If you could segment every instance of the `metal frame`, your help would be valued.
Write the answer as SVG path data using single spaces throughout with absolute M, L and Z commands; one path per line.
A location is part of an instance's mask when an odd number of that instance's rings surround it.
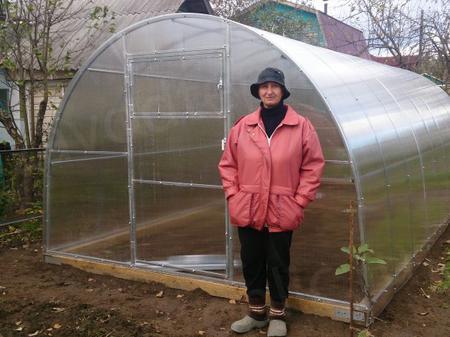
M 129 201 L 130 213 L 130 233 L 131 265 L 135 267 L 138 262 L 141 265 L 152 265 L 167 268 L 171 268 L 190 273 L 198 273 L 211 276 L 231 278 L 233 273 L 229 271 L 229 266 L 227 262 L 226 266 L 225 277 L 218 273 L 203 271 L 198 268 L 183 268 L 162 262 L 158 263 L 139 259 L 137 251 L 136 218 L 135 193 L 135 184 L 143 184 L 171 186 L 205 188 L 210 189 L 222 189 L 222 186 L 214 185 L 168 181 L 164 181 L 145 179 L 134 179 L 134 156 L 135 158 L 133 139 L 133 120 L 138 119 L 189 119 L 196 118 L 200 119 L 209 118 L 215 118 L 224 119 L 224 130 L 228 130 L 229 111 L 229 66 L 225 65 L 227 59 L 229 63 L 229 51 L 226 47 L 219 49 L 175 50 L 163 53 L 133 54 L 127 53 L 126 43 L 124 44 L 125 70 L 125 91 L 127 106 L 127 136 L 128 158 Z M 219 97 L 220 107 L 220 112 L 150 112 L 134 112 L 134 87 L 135 83 L 134 64 L 171 61 L 181 61 L 194 59 L 217 58 L 220 65 L 218 69 L 220 76 L 220 81 L 217 85 L 218 90 L 220 90 Z M 227 259 L 233 261 L 232 253 L 232 249 L 228 249 L 230 236 L 226 235 L 226 253 Z M 186 80 L 183 78 L 178 78 L 167 76 L 156 76 L 145 74 L 145 77 L 170 79 L 177 80 Z M 226 216 L 225 222 L 227 227 L 230 227 Z M 211 81 L 207 81 L 207 83 L 216 83 Z M 228 85 L 224 85 L 225 81 Z
M 72 80 L 55 119 L 55 126 L 52 130 L 49 139 L 49 146 L 46 153 L 45 176 L 45 189 L 44 206 L 46 211 L 44 218 L 44 247 L 47 259 L 62 257 L 73 259 L 82 258 L 86 260 L 116 265 L 131 266 L 138 269 L 142 267 L 136 256 L 136 236 L 134 184 L 144 182 L 133 178 L 133 140 L 132 129 L 133 105 L 131 92 L 132 80 L 129 75 L 133 73 L 129 61 L 134 60 L 144 59 L 150 56 L 161 57 L 162 53 L 128 55 L 126 45 L 126 35 L 140 27 L 153 23 L 165 20 L 176 20 L 180 18 L 197 18 L 211 20 L 224 21 L 226 29 L 226 42 L 222 50 L 223 81 L 224 85 L 222 108 L 223 114 L 199 115 L 171 115 L 166 118 L 224 118 L 224 142 L 231 124 L 230 115 L 230 69 L 231 65 L 230 54 L 230 25 L 245 26 L 222 19 L 196 14 L 175 14 L 150 19 L 134 24 L 111 38 L 100 47 L 89 59 Z M 130 239 L 131 259 L 130 263 L 124 263 L 73 254 L 65 254 L 55 250 L 48 250 L 50 221 L 49 215 L 51 211 L 49 191 L 51 187 L 51 166 L 60 162 L 51 162 L 52 154 L 71 150 L 58 151 L 52 150 L 55 140 L 56 131 L 62 118 L 64 109 L 83 73 L 88 70 L 95 72 L 109 72 L 124 75 L 124 94 L 126 98 L 127 144 L 127 153 L 119 152 L 109 156 L 128 156 L 128 178 L 130 222 Z M 358 208 L 358 222 L 361 242 L 365 242 L 365 199 L 362 191 L 361 178 L 355 155 L 350 148 L 351 139 L 347 139 L 346 133 L 338 118 L 333 113 L 331 106 L 331 100 L 321 88 L 320 84 L 314 78 L 312 69 L 304 68 L 294 61 L 293 62 L 308 78 L 327 109 L 328 109 L 347 151 L 349 162 L 342 162 L 350 164 L 353 173 L 354 181 L 348 181 L 355 185 Z M 396 290 L 412 274 L 412 269 L 422 257 L 434 240 L 445 228 L 447 224 L 443 224 L 433 237 L 428 238 L 428 243 L 422 250 L 413 255 L 411 261 L 397 274 L 393 274 L 392 285 L 388 285 L 374 298 L 378 302 L 372 307 L 360 306 L 358 310 L 365 312 L 365 319 L 366 323 L 370 321 L 370 312 L 378 314 Z M 124 63 L 124 71 L 98 69 L 89 67 L 99 55 L 118 40 L 122 40 Z M 232 281 L 234 276 L 233 255 L 233 240 L 232 229 L 226 211 L 225 225 L 226 247 L 226 255 L 227 259 L 224 284 L 237 284 Z M 269 44 L 278 49 L 289 59 L 295 59 L 288 49 L 282 48 L 282 38 L 250 27 L 245 27 L 258 39 L 263 39 Z M 450 117 L 441 124 L 441 120 L 437 120 L 433 114 L 428 101 L 418 98 L 427 108 L 434 124 L 438 130 L 442 131 L 450 127 Z M 326 302 L 338 307 L 349 303 L 294 292 L 293 295 L 313 301 Z M 450 156 L 441 132 L 439 138 L 432 144 L 434 149 L 441 148 L 444 154 L 444 163 L 448 163 Z M 407 158 L 399 164 L 404 168 L 410 191 L 410 171 L 408 161 L 415 158 Z M 166 56 L 194 53 L 200 51 L 192 51 L 174 50 L 166 52 Z M 390 191 L 390 185 L 387 180 L 386 171 L 389 167 L 384 163 L 382 170 L 385 170 L 385 193 L 389 195 Z M 420 148 L 411 124 L 408 125 L 417 149 L 420 155 Z M 145 181 L 152 184 L 183 184 L 175 182 Z M 200 184 L 196 187 L 209 188 L 221 188 L 218 186 Z M 159 114 L 151 116 L 139 116 L 139 118 L 162 118 Z M 421 157 L 421 174 L 422 182 L 424 179 L 423 161 Z M 364 270 L 364 282 L 368 288 L 367 270 Z M 418 114 L 422 114 L 414 102 L 410 101 Z M 450 106 L 443 107 L 448 116 L 450 113 Z M 94 151 L 79 151 L 85 154 L 95 154 Z M 99 154 L 101 159 L 108 157 L 107 153 Z M 388 111 L 386 111 L 387 118 L 393 123 Z M 179 275 L 181 273 L 172 272 L 168 274 Z M 447 188 L 450 187 L 450 180 L 447 180 Z M 393 125 L 398 139 L 398 132 Z M 450 202 L 450 191 L 447 195 Z M 346 314 L 341 312 L 342 318 Z

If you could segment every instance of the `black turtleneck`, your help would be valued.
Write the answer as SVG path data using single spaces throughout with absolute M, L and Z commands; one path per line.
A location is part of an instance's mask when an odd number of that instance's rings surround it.
M 287 106 L 285 106 L 282 99 L 278 105 L 271 108 L 265 108 L 261 102 L 261 114 L 265 129 L 267 136 L 270 137 L 276 128 L 281 122 L 284 118 L 286 114 L 287 110 Z

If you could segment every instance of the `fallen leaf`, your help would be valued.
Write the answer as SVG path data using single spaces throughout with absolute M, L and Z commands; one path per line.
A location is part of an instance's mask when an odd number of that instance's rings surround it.
M 232 304 L 236 304 L 236 300 L 232 299 L 228 301 L 230 302 L 228 303 Z
M 63 326 L 61 324 L 57 323 L 56 322 L 53 326 L 54 329 L 59 329 Z
M 162 298 L 164 295 L 164 291 L 161 291 L 157 293 L 156 296 L 158 298 Z
M 15 322 L 16 326 L 23 324 L 22 323 L 22 321 L 18 320 L 20 321 L 17 321 Z
M 89 288 L 85 290 L 88 292 L 92 292 L 95 290 L 91 288 Z
M 425 293 L 425 292 L 421 287 L 420 289 L 424 297 L 428 298 L 427 299 L 431 298 L 431 296 Z
M 185 296 L 183 294 L 179 294 L 175 297 L 179 298 L 183 298 Z
M 450 244 L 450 240 L 448 240 L 443 243 L 447 244 Z
M 443 272 L 445 268 L 445 264 L 441 263 L 438 263 L 436 268 L 432 268 L 431 271 L 434 273 L 443 273 Z
M 423 262 L 422 265 L 426 267 L 430 265 L 429 264 L 428 262 Z
M 88 282 L 91 282 L 96 281 L 92 278 L 88 278 Z
M 419 316 L 425 316 L 429 314 L 429 312 L 422 312 L 417 314 L 421 315 Z
M 206 331 L 200 330 L 199 329 L 198 333 L 201 337 L 202 336 L 206 334 Z
M 6 288 L 7 287 L 1 286 L 0 285 L 0 290 L 5 290 Z
M 61 312 L 65 310 L 65 308 L 55 307 L 54 308 L 53 306 L 52 311 L 57 312 Z
M 23 327 L 19 327 L 14 330 L 18 331 L 19 331 L 19 332 L 23 330 Z
M 38 330 L 33 333 L 28 334 L 28 336 L 33 337 L 31 336 L 36 336 L 41 332 Z

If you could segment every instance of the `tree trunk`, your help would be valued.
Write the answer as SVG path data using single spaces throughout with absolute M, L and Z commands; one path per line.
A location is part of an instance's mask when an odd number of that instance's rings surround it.
M 27 110 L 26 105 L 27 98 L 25 84 L 18 84 L 19 92 L 20 117 L 23 118 L 25 131 L 25 143 L 27 148 L 30 148 L 31 146 L 30 134 L 29 127 Z
M 0 115 L 0 122 L 5 128 L 8 133 L 14 141 L 17 149 L 21 149 L 25 148 L 25 143 L 24 143 L 22 135 L 15 122 L 13 116 L 11 112 L 1 112 Z
M 45 114 L 47 110 L 49 93 L 48 92 L 48 83 L 46 79 L 44 79 L 43 84 L 43 98 L 40 103 L 39 106 L 38 114 L 36 124 L 36 128 L 34 144 L 36 148 L 38 148 L 42 147 L 43 143 L 43 125 Z

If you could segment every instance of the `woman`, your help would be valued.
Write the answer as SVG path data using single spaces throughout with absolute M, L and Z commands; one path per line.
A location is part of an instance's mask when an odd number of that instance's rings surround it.
M 292 233 L 302 222 L 305 208 L 315 197 L 324 165 L 324 161 L 318 137 L 311 123 L 304 117 L 295 112 L 289 105 L 285 105 L 283 101 L 291 95 L 285 86 L 283 71 L 275 68 L 266 68 L 259 74 L 257 82 L 250 86 L 251 95 L 261 100 L 260 108 L 238 120 L 230 131 L 225 150 L 219 164 L 219 169 L 228 205 L 231 223 L 237 227 L 241 246 L 241 255 L 243 270 L 249 303 L 248 314 L 242 319 L 233 323 L 231 329 L 238 333 L 244 333 L 256 328 L 262 328 L 269 323 L 268 336 L 286 336 L 287 332 L 285 320 L 285 302 L 288 296 L 290 252 Z M 267 316 L 265 301 L 266 285 L 268 281 L 270 296 L 270 308 Z

